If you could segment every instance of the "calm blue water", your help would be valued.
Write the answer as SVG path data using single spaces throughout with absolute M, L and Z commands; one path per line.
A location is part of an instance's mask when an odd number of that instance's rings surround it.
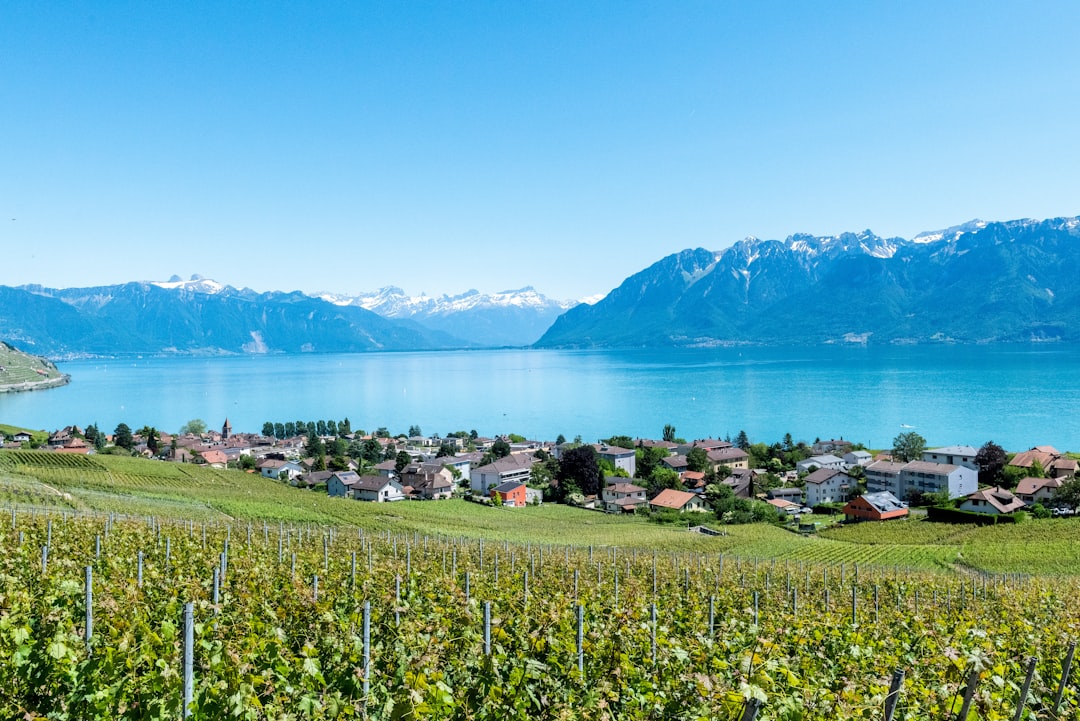
M 172 431 L 194 417 L 219 427 L 227 415 L 236 430 L 259 431 L 264 421 L 350 418 L 354 428 L 387 427 L 395 433 L 417 423 L 427 433 L 475 429 L 483 435 L 512 432 L 535 438 L 581 435 L 586 441 L 617 434 L 658 438 L 665 423 L 672 423 L 683 438 L 734 435 L 744 428 L 753 441 L 773 442 L 789 432 L 797 439 L 841 437 L 885 448 L 906 423 L 936 445 L 963 443 L 977 446 L 991 439 L 1014 451 L 1043 443 L 1080 451 L 1080 347 L 1022 346 L 847 348 L 843 347 L 606 351 L 517 350 L 69 362 L 60 365 L 74 380 L 68 387 L 41 392 L 0 395 L 0 422 L 45 429 L 92 422 L 109 431 L 122 421 L 136 428 L 145 424 Z

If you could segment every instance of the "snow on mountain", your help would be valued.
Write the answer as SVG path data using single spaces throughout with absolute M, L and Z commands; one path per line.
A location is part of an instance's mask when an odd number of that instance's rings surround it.
M 195 274 L 189 280 L 185 281 L 178 276 L 174 275 L 167 281 L 151 281 L 150 284 L 164 289 L 177 290 L 182 290 L 207 294 L 216 294 L 230 290 L 236 290 L 229 286 L 210 279 L 203 278 L 201 275 Z
M 387 286 L 376 291 L 355 296 L 349 296 L 324 292 L 314 296 L 337 305 L 357 305 L 385 317 L 400 318 L 410 318 L 416 316 L 437 316 L 483 309 L 508 308 L 533 309 L 538 311 L 565 310 L 577 303 L 570 301 L 559 301 L 548 298 L 531 287 L 488 294 L 482 294 L 473 289 L 457 295 L 429 296 L 425 293 L 410 295 L 400 288 L 393 286 Z

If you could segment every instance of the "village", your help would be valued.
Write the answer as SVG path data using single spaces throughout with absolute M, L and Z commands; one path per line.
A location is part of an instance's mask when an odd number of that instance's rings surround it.
M 757 509 L 761 512 L 743 514 L 743 520 L 785 521 L 803 530 L 814 530 L 813 519 L 837 516 L 848 522 L 907 519 L 916 506 L 931 519 L 954 522 L 1013 521 L 1022 510 L 1038 517 L 1073 515 L 1074 497 L 1061 491 L 1077 475 L 1078 461 L 1050 446 L 1037 446 L 1009 457 L 990 442 L 982 449 L 964 445 L 916 449 L 916 457 L 871 452 L 844 439 L 817 440 L 812 444 L 775 444 L 773 448 L 791 466 L 774 457 L 762 464 L 762 443 L 752 447 L 742 433 L 739 439 L 676 439 L 666 427 L 664 439 L 630 439 L 624 436 L 589 444 L 576 440 L 536 441 L 513 435 L 488 438 L 474 432 L 426 436 L 413 426 L 410 434 L 352 433 L 347 423 L 289 424 L 295 435 L 235 433 L 227 419 L 220 430 L 207 430 L 200 421 L 186 433 L 173 435 L 146 428 L 134 433 L 123 424 L 110 436 L 92 427 L 66 426 L 42 438 L 23 431 L 0 437 L 0 448 L 83 454 L 123 452 L 168 462 L 244 470 L 308 491 L 360 502 L 440 501 L 456 497 L 505 508 L 525 508 L 547 502 L 560 502 L 613 514 L 713 514 L 722 521 L 733 522 L 729 508 Z M 997 468 L 987 469 L 986 447 L 998 449 Z M 1011 486 L 980 484 L 980 477 L 1012 480 Z

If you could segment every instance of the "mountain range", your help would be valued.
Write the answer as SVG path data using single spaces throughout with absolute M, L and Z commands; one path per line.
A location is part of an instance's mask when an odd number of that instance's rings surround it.
M 1080 340 L 1080 291 L 1073 277 L 1080 266 L 1080 217 L 1000 222 L 975 221 L 909 239 L 880 237 L 868 231 L 830 236 L 793 235 L 782 241 L 747 238 L 722 251 L 685 250 L 665 258 L 629 278 L 595 305 L 579 305 L 562 314 L 536 345 L 540 347 L 703 347 L 733 344 L 995 342 Z
M 458 296 L 433 299 L 425 296 L 411 298 L 395 287 L 355 298 L 239 289 L 197 275 L 186 281 L 175 277 L 163 282 L 135 282 L 103 287 L 55 289 L 34 285 L 0 288 L 0 337 L 37 354 L 58 358 L 128 355 L 206 355 L 397 350 L 437 350 L 522 345 L 533 343 L 567 305 L 549 300 L 531 288 L 486 296 L 474 291 Z
M 317 294 L 320 298 L 339 306 L 359 306 L 386 318 L 412 320 L 427 328 L 447 333 L 484 347 L 527 346 L 539 339 L 557 317 L 578 303 L 571 301 L 558 301 L 548 298 L 531 287 L 484 295 L 473 289 L 459 295 L 432 297 L 425 294 L 410 296 L 398 287 L 388 286 L 375 292 L 356 296 L 344 296 L 327 293 Z
M 1080 292 L 1073 278 L 1080 265 L 1080 217 L 998 222 L 975 221 L 908 239 L 880 237 L 869 231 L 831 236 L 793 235 L 781 241 L 747 238 L 724 250 L 688 249 L 666 257 L 630 277 L 594 304 L 554 301 L 530 287 L 488 295 L 472 290 L 457 296 L 412 296 L 393 286 L 355 296 L 241 289 L 199 277 L 86 288 L 53 289 L 35 285 L 0 287 L 0 337 L 33 353 L 56 358 L 142 354 L 197 355 L 452 349 L 534 345 L 548 348 L 701 347 L 740 344 L 991 342 L 1080 341 Z

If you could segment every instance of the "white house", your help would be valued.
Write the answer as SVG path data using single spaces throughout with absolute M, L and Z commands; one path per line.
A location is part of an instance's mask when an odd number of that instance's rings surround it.
M 360 501 L 377 502 L 391 502 L 403 500 L 406 498 L 402 485 L 395 479 L 380 475 L 366 475 L 359 478 L 353 485 L 353 498 Z
M 815 468 L 826 468 L 840 470 L 845 470 L 846 466 L 843 459 L 831 454 L 826 454 L 822 455 L 816 455 L 799 462 L 796 465 L 796 470 L 800 473 L 808 473 Z
M 1008 514 L 1021 509 L 1025 506 L 1024 502 L 1009 491 L 998 487 L 982 489 L 969 495 L 959 506 L 960 510 L 993 515 L 999 515 Z
M 256 465 L 262 476 L 278 480 L 284 474 L 288 481 L 294 481 L 305 473 L 304 467 L 300 464 L 294 461 L 286 461 L 278 459 L 266 459 Z
M 615 469 L 624 469 L 630 477 L 634 477 L 636 470 L 636 454 L 635 450 L 612 446 L 602 444 L 593 444 L 599 458 L 611 463 Z
M 900 498 L 907 500 L 916 491 L 924 494 L 948 492 L 950 498 L 963 497 L 975 492 L 978 486 L 978 472 L 965 466 L 919 461 L 911 461 L 903 466 L 900 472 Z
M 487 495 L 490 489 L 508 481 L 519 481 L 524 483 L 529 479 L 532 467 L 537 461 L 533 456 L 526 454 L 512 454 L 486 465 L 471 469 L 469 476 L 471 489 L 474 494 Z
M 352 493 L 354 485 L 360 480 L 360 476 L 354 471 L 339 471 L 330 475 L 327 481 L 327 492 L 330 497 L 349 497 Z
M 845 472 L 831 468 L 821 468 L 808 475 L 805 479 L 805 485 L 806 505 L 811 508 L 824 503 L 843 503 L 849 501 L 849 494 L 856 484 Z
M 618 482 L 610 484 L 603 489 L 601 495 L 605 510 L 610 513 L 632 512 L 638 507 L 647 503 L 646 489 L 632 484 L 626 479 L 620 479 L 627 482 Z
M 890 493 L 898 499 L 902 497 L 901 492 L 900 475 L 905 464 L 888 461 L 875 461 L 865 467 L 866 484 L 868 493 L 877 493 L 886 492 Z
M 869 465 L 873 462 L 873 458 L 871 454 L 864 450 L 856 450 L 844 454 L 843 459 L 848 467 L 860 466 L 865 467 Z
M 978 451 L 973 447 L 964 445 L 956 445 L 925 450 L 922 455 L 922 460 L 926 462 L 963 466 L 976 471 L 980 470 L 975 460 Z

